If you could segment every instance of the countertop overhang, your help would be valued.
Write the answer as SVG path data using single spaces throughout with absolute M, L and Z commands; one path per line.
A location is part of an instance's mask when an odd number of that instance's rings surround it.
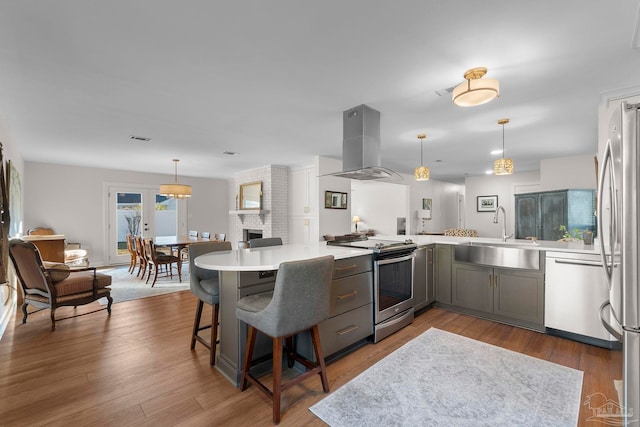
M 215 252 L 199 256 L 194 261 L 196 266 L 204 269 L 226 271 L 250 271 L 277 270 L 282 262 L 297 261 L 329 255 L 333 255 L 335 259 L 340 259 L 373 254 L 371 250 L 365 249 L 356 249 L 333 246 L 327 246 L 325 242 L 319 242 L 315 244 L 288 244 L 280 246 L 276 246 Z

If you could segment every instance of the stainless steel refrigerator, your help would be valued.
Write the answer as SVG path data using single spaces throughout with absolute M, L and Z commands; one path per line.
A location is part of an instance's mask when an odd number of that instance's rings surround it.
M 600 171 L 597 208 L 599 235 L 605 274 L 609 288 L 609 300 L 603 303 L 600 310 L 601 320 L 606 329 L 622 342 L 623 356 L 622 415 L 625 425 L 637 425 L 640 412 L 640 295 L 639 287 L 640 271 L 640 250 L 639 246 L 640 232 L 640 150 L 640 104 L 631 104 L 623 102 L 616 108 L 609 124 L 606 146 L 600 156 Z

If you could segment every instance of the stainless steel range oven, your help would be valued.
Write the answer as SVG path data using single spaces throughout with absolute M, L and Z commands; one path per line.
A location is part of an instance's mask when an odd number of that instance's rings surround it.
M 413 275 L 416 244 L 409 240 L 402 242 L 389 241 L 375 239 L 357 238 L 357 240 L 327 242 L 326 244 L 370 249 L 373 251 L 374 291 L 374 342 L 378 342 L 412 322 L 414 317 L 413 286 Z

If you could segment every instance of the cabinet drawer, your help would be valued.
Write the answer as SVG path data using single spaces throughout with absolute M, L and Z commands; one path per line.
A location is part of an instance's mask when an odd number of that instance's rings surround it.
M 371 303 L 337 316 L 328 319 L 319 324 L 319 331 L 321 339 L 321 344 L 325 358 L 330 355 L 352 344 L 373 334 L 373 305 Z
M 333 275 L 333 279 L 335 279 L 352 275 L 361 273 L 367 271 L 371 271 L 373 266 L 372 262 L 372 258 L 369 254 L 365 256 L 354 257 L 335 260 Z
M 238 272 L 239 283 L 239 287 L 243 287 L 258 284 L 271 282 L 275 282 L 277 270 L 268 270 L 264 271 L 246 271 Z
M 332 281 L 331 288 L 330 315 L 332 317 L 343 313 L 372 302 L 373 300 L 373 273 L 371 271 L 364 273 L 338 279 Z

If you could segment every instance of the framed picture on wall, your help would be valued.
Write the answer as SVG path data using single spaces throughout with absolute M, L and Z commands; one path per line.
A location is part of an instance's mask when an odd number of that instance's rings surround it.
M 347 209 L 347 193 L 331 191 L 325 191 L 325 208 L 334 209 Z
M 498 206 L 498 195 L 491 195 L 489 196 L 477 196 L 477 212 L 495 212 Z

